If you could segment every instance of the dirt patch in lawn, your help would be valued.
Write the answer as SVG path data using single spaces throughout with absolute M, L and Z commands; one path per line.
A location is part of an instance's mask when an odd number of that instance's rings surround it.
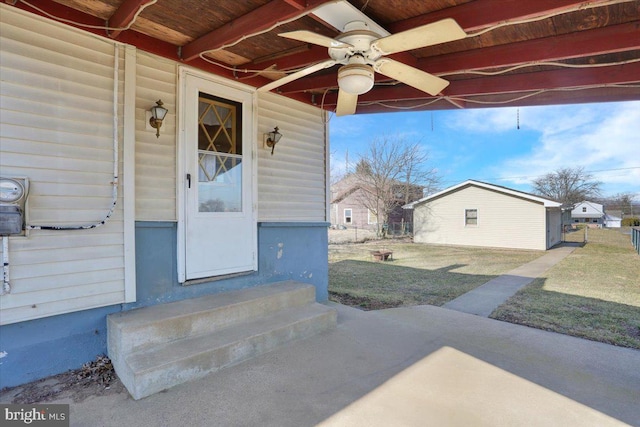
M 390 301 L 384 301 L 362 296 L 355 296 L 348 293 L 339 293 L 329 291 L 329 298 L 330 300 L 338 303 L 367 311 L 372 310 L 378 310 L 403 306 L 404 302 L 402 300 Z

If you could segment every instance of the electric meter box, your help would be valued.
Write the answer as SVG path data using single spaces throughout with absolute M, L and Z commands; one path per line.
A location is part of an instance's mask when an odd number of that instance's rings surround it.
M 0 236 L 17 235 L 24 235 L 25 222 L 26 202 L 28 194 L 28 178 L 0 177 Z
M 14 235 L 22 233 L 23 225 L 23 215 L 20 209 L 17 205 L 0 205 L 0 236 Z

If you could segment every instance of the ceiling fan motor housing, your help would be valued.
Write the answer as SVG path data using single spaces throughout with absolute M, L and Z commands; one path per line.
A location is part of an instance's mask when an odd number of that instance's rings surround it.
M 366 64 L 350 63 L 339 68 L 338 73 L 338 84 L 341 90 L 356 95 L 360 95 L 370 91 L 374 84 L 374 72 L 372 67 Z

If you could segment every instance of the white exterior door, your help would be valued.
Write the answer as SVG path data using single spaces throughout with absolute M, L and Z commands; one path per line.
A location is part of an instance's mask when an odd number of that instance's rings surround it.
M 256 224 L 253 210 L 252 177 L 253 162 L 252 158 L 253 114 L 252 93 L 220 84 L 185 72 L 183 91 L 184 112 L 182 128 L 182 156 L 184 160 L 183 201 L 184 211 L 181 238 L 185 241 L 178 247 L 184 249 L 182 268 L 178 268 L 181 281 L 255 270 L 257 265 L 257 255 Z
M 546 213 L 547 229 L 547 245 L 546 249 L 549 249 L 555 245 L 560 243 L 562 235 L 562 219 L 560 211 L 554 211 L 547 209 Z

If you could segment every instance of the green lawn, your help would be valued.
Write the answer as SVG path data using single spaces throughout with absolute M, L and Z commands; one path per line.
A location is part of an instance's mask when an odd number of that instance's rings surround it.
M 640 349 L 640 257 L 632 248 L 629 235 L 611 229 L 590 229 L 587 236 L 588 242 L 523 289 L 492 313 L 492 318 L 612 344 Z M 424 245 L 389 240 L 362 244 L 329 245 L 329 292 L 332 300 L 364 309 L 370 309 L 427 304 L 440 306 L 501 274 L 543 255 L 543 252 Z M 394 261 L 375 262 L 369 252 L 379 249 L 393 250 Z M 585 232 L 581 230 L 569 236 L 572 241 L 583 242 Z
M 481 285 L 495 277 L 543 255 L 543 252 L 461 247 L 451 247 L 416 244 L 400 241 L 387 240 L 379 242 L 370 242 L 362 244 L 352 244 L 330 245 L 329 258 L 329 290 L 331 299 L 345 304 L 367 309 L 428 304 L 439 306 Z M 393 261 L 375 262 L 369 252 L 381 249 L 393 251 Z
M 606 229 L 589 229 L 588 242 L 547 272 L 545 277 L 538 279 L 520 291 L 495 311 L 490 317 L 497 319 L 626 347 L 640 348 L 640 257 L 632 248 L 629 235 L 625 235 L 616 230 Z

